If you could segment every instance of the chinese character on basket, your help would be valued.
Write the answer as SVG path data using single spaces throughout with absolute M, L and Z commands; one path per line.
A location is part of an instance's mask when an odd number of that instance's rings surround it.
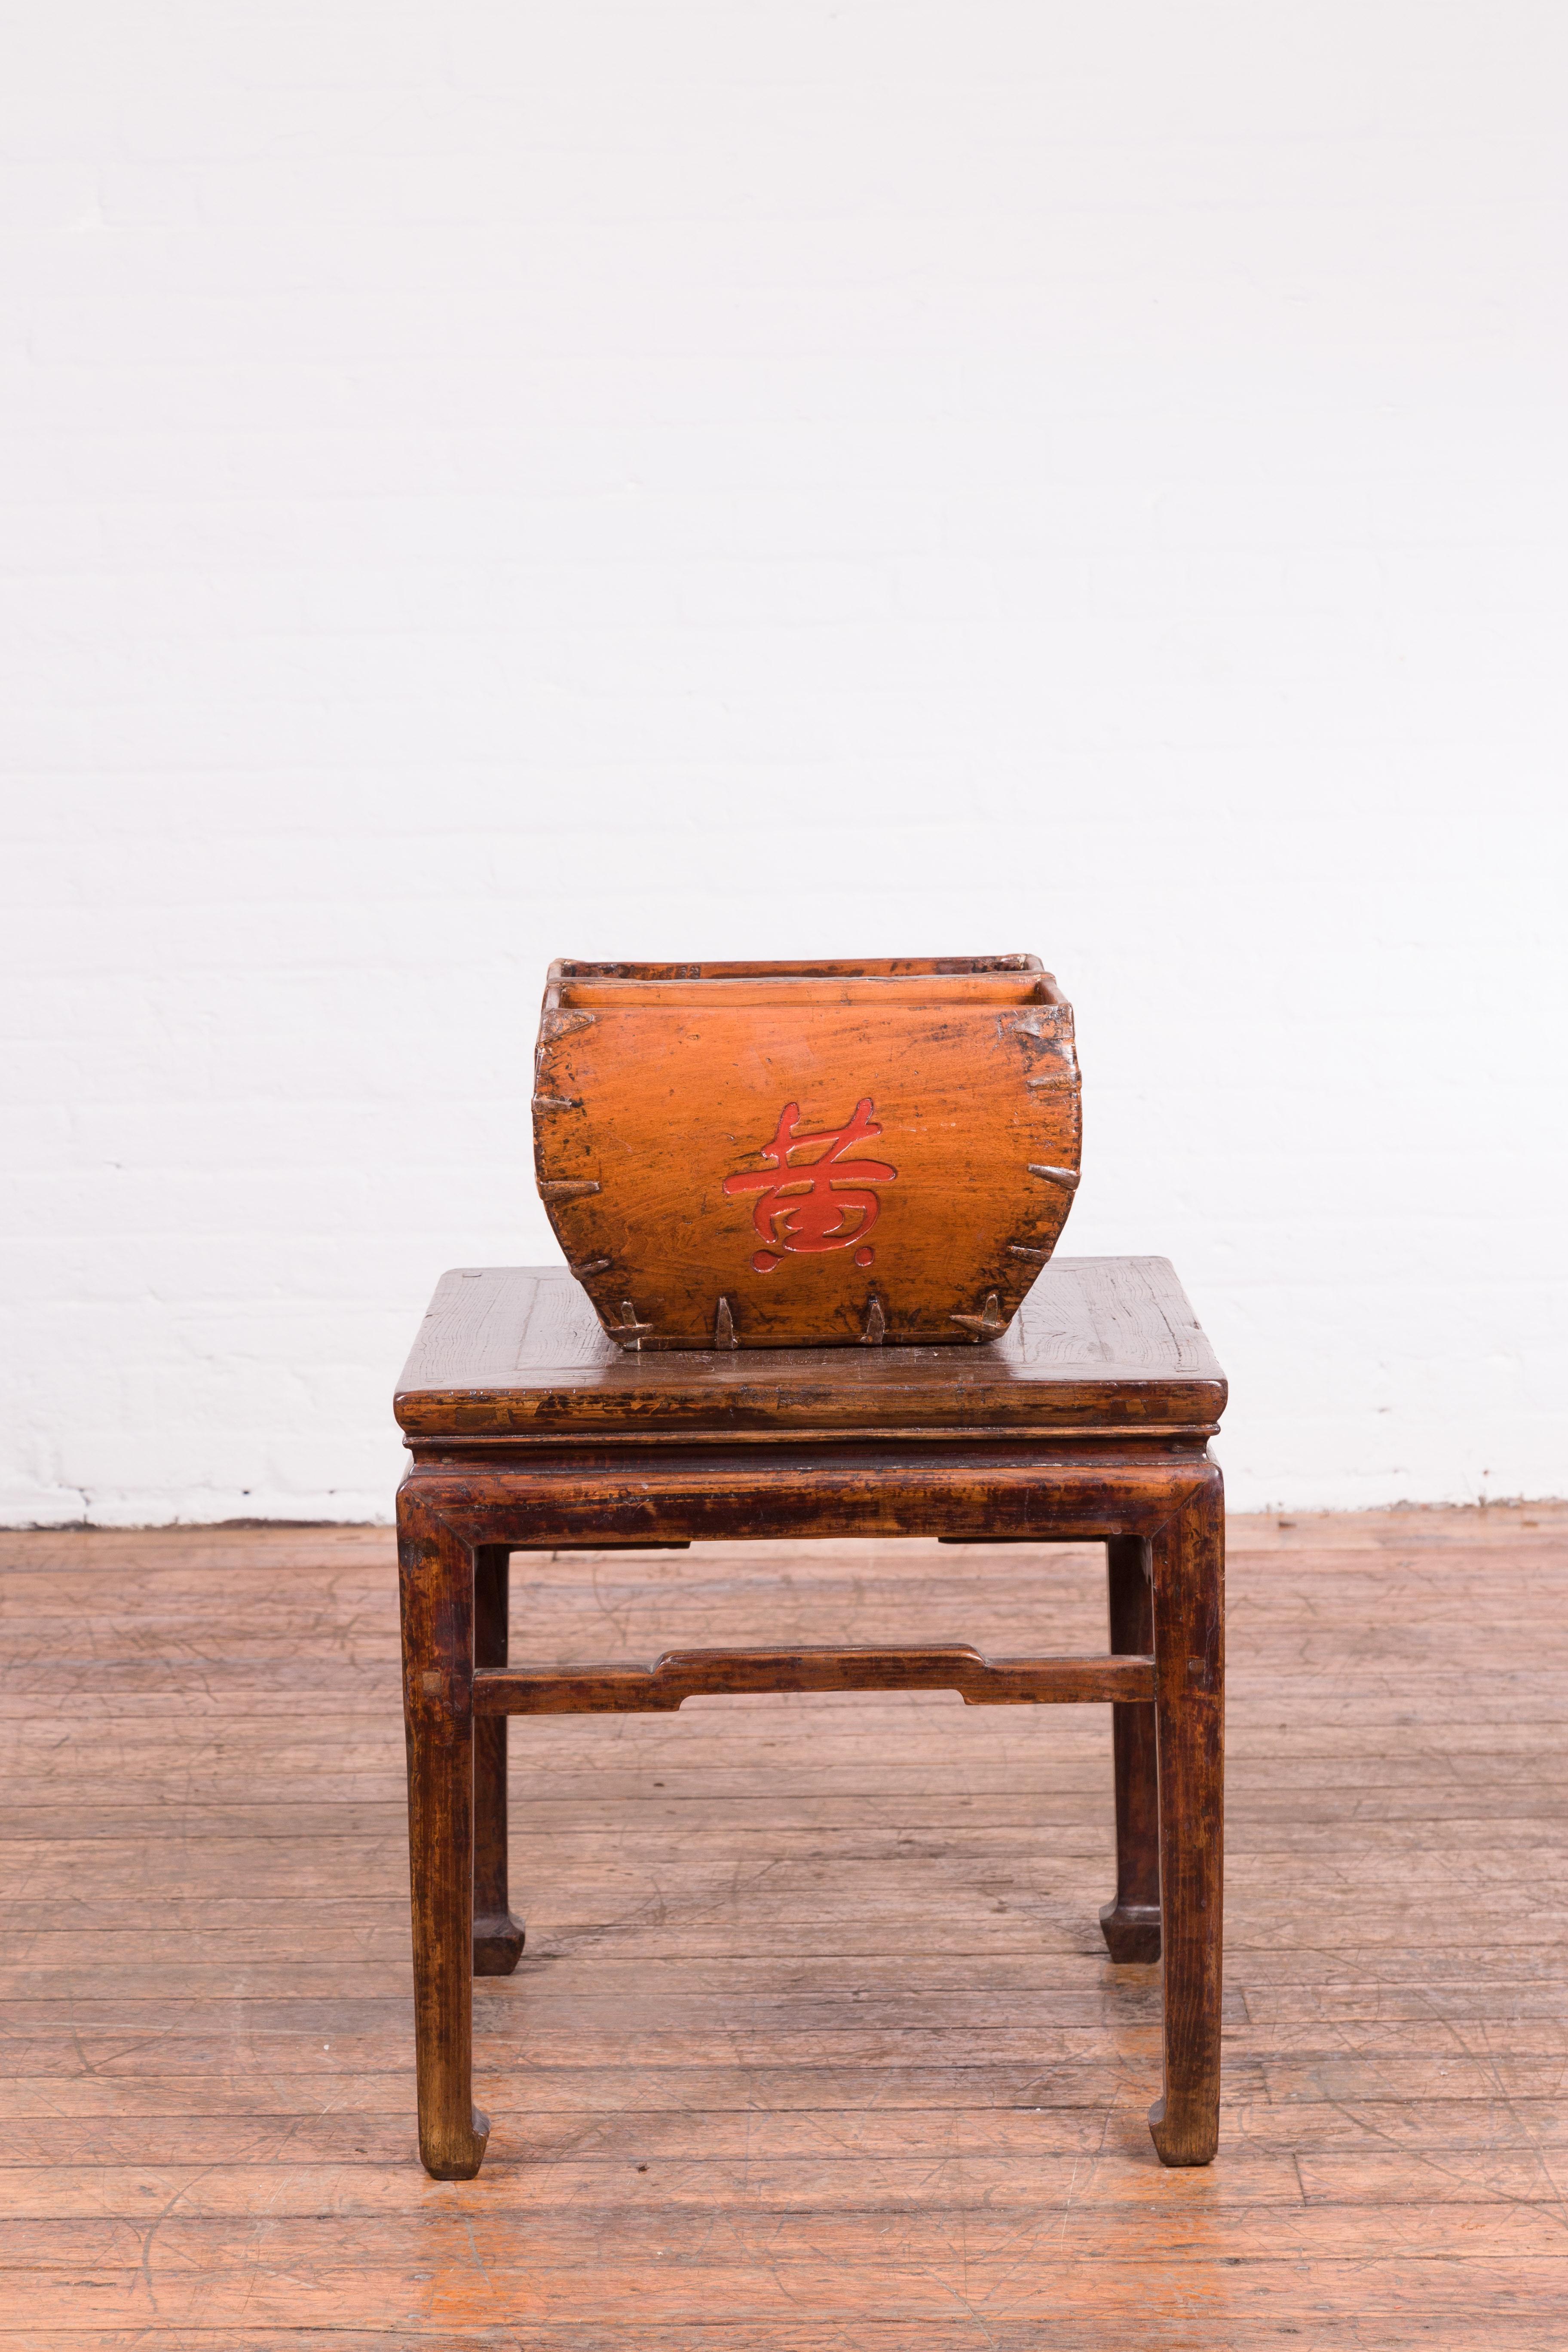
M 786 1103 L 772 1141 L 760 1150 L 768 1170 L 737 1173 L 724 1180 L 723 1192 L 730 1197 L 756 1192 L 752 1223 L 767 1247 L 755 1252 L 752 1264 L 758 1272 L 768 1272 L 780 1262 L 780 1254 L 813 1254 L 852 1247 L 858 1265 L 870 1266 L 875 1252 L 864 1240 L 879 1215 L 880 1203 L 877 1193 L 850 1188 L 895 1181 L 898 1171 L 884 1160 L 847 1159 L 846 1154 L 883 1132 L 873 1118 L 874 1102 L 868 1097 L 859 1101 L 850 1120 L 839 1128 L 802 1134 L 798 1103 Z M 814 1149 L 818 1156 L 802 1167 L 793 1156 Z

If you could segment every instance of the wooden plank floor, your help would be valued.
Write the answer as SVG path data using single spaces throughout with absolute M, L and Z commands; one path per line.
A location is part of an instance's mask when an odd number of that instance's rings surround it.
M 1155 1972 L 1109 1965 L 1094 1915 L 1110 1892 L 1109 1719 L 1103 1709 L 967 1709 L 944 1696 L 702 1701 L 668 1718 L 558 1719 L 512 1727 L 513 1863 L 530 1950 L 517 1977 L 476 1986 L 478 2063 L 492 2150 L 476 2183 L 434 2185 L 415 2160 L 394 1569 L 385 1530 L 275 1529 L 0 1536 L 5 1801 L 0 2352 L 388 2352 L 433 2345 L 539 2352 L 1063 2352 L 1224 2347 L 1560 2348 L 1568 2338 L 1568 1860 L 1563 1848 L 1568 1505 L 1232 1523 L 1227 2084 L 1220 2158 L 1209 2172 L 1163 2173 L 1143 2126 L 1158 2075 Z M 1103 1644 L 1102 1566 L 1094 1552 L 857 1545 L 514 1562 L 514 1656 L 637 1658 L 681 1642 L 955 1638 L 1055 1650 Z

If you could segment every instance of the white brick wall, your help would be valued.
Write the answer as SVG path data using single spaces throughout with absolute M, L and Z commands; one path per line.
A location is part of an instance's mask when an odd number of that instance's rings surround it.
M 7 13 L 3 229 L 6 1137 L 2 1516 L 13 1520 L 384 1515 L 399 1465 L 387 1399 L 423 1299 L 445 1264 L 554 1255 L 529 1177 L 527 1055 L 547 956 L 1038 949 L 1079 1007 L 1089 1139 L 1066 1248 L 1169 1252 L 1233 1372 L 1225 1460 L 1239 1501 L 1301 1506 L 1563 1492 L 1568 1338 L 1563 1271 L 1563 14 L 1549 5 L 1073 5 L 1056 0 L 59 0 Z

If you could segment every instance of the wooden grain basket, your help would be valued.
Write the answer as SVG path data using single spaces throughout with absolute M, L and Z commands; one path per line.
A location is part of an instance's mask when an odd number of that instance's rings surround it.
M 690 1349 L 984 1342 L 1002 1334 L 1057 1242 L 1079 1181 L 1081 1100 L 1071 1010 L 1035 956 L 805 963 L 552 964 L 543 1002 L 533 1108 L 538 1185 L 561 1247 L 608 1332 L 630 1349 Z

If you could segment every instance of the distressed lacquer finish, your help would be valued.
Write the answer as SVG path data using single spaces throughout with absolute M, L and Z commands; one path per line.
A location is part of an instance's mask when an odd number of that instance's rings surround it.
M 399 1494 L 422 2155 L 438 2178 L 471 2176 L 483 2158 L 487 2126 L 471 2099 L 470 1973 L 506 1974 L 524 1940 L 508 1899 L 503 1730 L 507 1716 L 671 1712 L 701 1696 L 812 1691 L 952 1691 L 973 1706 L 1108 1702 L 1114 1706 L 1118 1889 L 1101 1921 L 1113 1958 L 1163 1958 L 1165 2091 L 1150 2116 L 1156 2149 L 1166 2165 L 1205 2164 L 1215 2155 L 1219 2090 L 1223 1650 L 1221 1479 L 1205 1447 L 1225 1401 L 1225 1381 L 1163 1260 L 1090 1260 L 1051 1266 L 1013 1330 L 982 1359 L 914 1351 L 870 1360 L 831 1351 L 775 1351 L 746 1368 L 735 1354 L 623 1356 L 593 1323 L 574 1284 L 550 1270 L 464 1269 L 446 1277 L 399 1388 L 397 1412 L 416 1459 Z M 650 1660 L 545 1667 L 508 1662 L 504 1566 L 510 1550 L 680 1547 L 700 1540 L 934 1537 L 956 1543 L 1103 1539 L 1110 1564 L 1111 1643 L 1102 1655 L 986 1654 L 961 1637 L 891 1645 L 680 1648 Z
M 533 1104 L 538 1188 L 569 1264 L 614 1339 L 632 1350 L 988 1342 L 1002 1334 L 1054 1249 L 1078 1182 L 1081 1119 L 1071 1009 L 1033 956 L 810 965 L 595 965 L 562 961 L 552 967 L 542 1018 Z

